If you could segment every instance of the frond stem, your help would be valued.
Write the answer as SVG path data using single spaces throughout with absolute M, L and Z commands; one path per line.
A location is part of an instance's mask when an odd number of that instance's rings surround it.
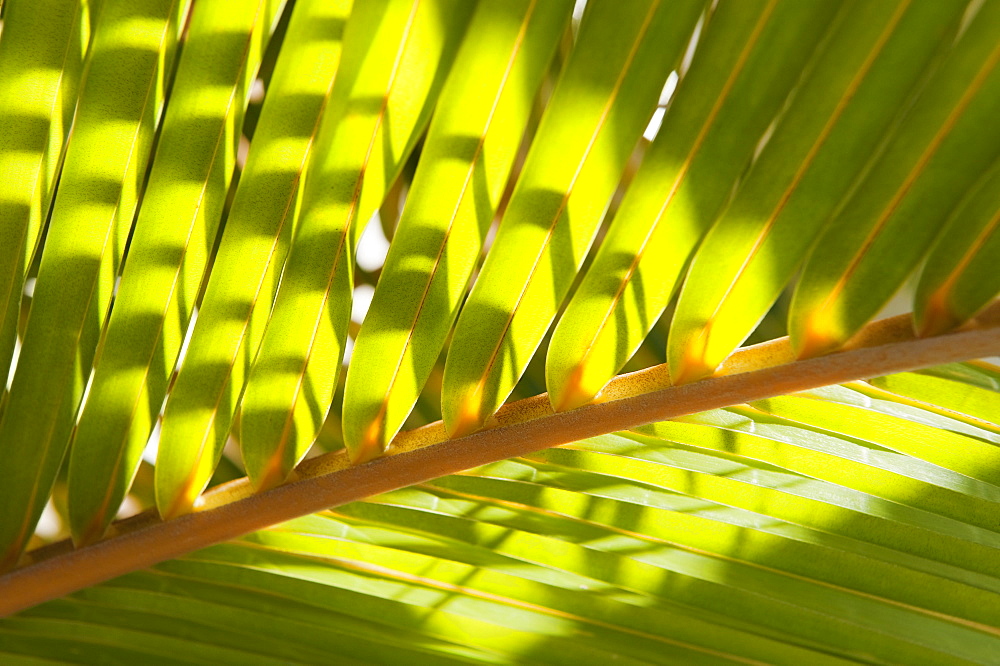
M 150 512 L 113 524 L 111 536 L 75 551 L 68 540 L 24 555 L 20 567 L 0 577 L 0 618 L 115 577 L 288 520 L 463 470 L 598 435 L 702 411 L 824 386 L 941 364 L 1000 354 L 1000 301 L 995 301 L 981 316 L 958 331 L 931 338 L 915 338 L 909 314 L 869 324 L 840 352 L 796 362 L 787 337 L 738 350 L 711 378 L 672 387 L 664 365 L 616 377 L 593 403 L 569 412 L 553 413 L 545 393 L 504 406 L 478 433 L 448 440 L 441 422 L 399 434 L 384 457 L 352 467 L 344 450 L 302 462 L 294 481 L 257 495 L 246 478 L 207 490 L 191 513 L 163 522 Z

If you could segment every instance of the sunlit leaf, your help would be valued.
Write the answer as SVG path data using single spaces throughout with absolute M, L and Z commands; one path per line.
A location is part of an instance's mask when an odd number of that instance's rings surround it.
M 531 109 L 532 101 L 568 20 L 572 3 L 547 0 L 527 0 L 515 3 L 484 3 L 472 21 L 466 40 L 441 95 L 438 111 L 429 129 L 413 184 L 369 311 L 357 339 L 348 371 L 344 408 L 345 441 L 354 458 L 365 459 L 381 453 L 406 419 L 440 354 L 481 251 L 482 244 L 497 207 Z
M 624 663 L 988 663 L 1000 645 L 1000 574 L 997 533 L 962 518 L 976 513 L 977 484 L 963 485 L 961 475 L 852 437 L 785 420 L 745 406 L 592 439 L 487 466 L 286 523 L 74 594 L 0 621 L 0 652 L 5 658 L 108 654 L 120 659 L 171 660 L 170 651 L 232 660 L 360 663 L 587 663 L 602 658 Z M 789 398 L 822 406 L 847 399 L 852 389 L 834 387 L 827 396 Z M 929 500 L 952 484 L 953 515 Z M 887 391 L 880 401 L 891 407 L 900 396 Z M 903 418 L 902 429 L 920 425 Z M 995 516 L 996 500 L 985 502 Z
M 995 388 L 990 390 L 964 382 L 913 373 L 873 379 L 870 383 L 877 387 L 920 401 L 923 409 L 942 409 L 958 415 L 967 415 L 972 418 L 975 425 L 992 424 L 1000 429 L 1000 397 Z
M 980 180 L 953 214 L 928 259 L 915 294 L 914 311 L 916 329 L 925 335 L 939 334 L 963 324 L 987 305 L 1000 291 L 1000 271 L 996 270 L 1000 254 L 1000 162 L 997 162 Z
M 0 381 L 6 383 L 14 348 L 24 278 L 51 202 L 59 163 L 70 127 L 94 13 L 92 5 L 78 0 L 21 0 L 5 10 L 0 48 L 0 160 L 0 272 Z
M 27 332 L 0 429 L 0 451 L 10 472 L 0 487 L 0 514 L 20 518 L 0 522 L 0 570 L 15 563 L 42 511 L 64 454 L 96 349 L 99 331 L 111 301 L 115 272 L 135 211 L 155 129 L 164 101 L 164 81 L 172 64 L 179 22 L 186 11 L 187 0 L 108 0 L 103 7 L 85 83 L 81 92 L 75 130 L 67 152 L 39 270 Z
M 272 313 L 247 382 L 241 417 L 242 446 L 248 463 L 248 473 L 258 487 L 267 488 L 283 482 L 317 436 L 332 402 L 346 342 L 353 287 L 353 251 L 350 237 L 374 213 L 425 127 L 475 4 L 453 0 L 431 2 L 364 3 L 353 12 L 345 40 L 345 63 L 358 59 L 355 67 L 339 72 L 318 139 L 316 156 L 307 174 L 302 203 L 302 213 Z M 190 487 L 200 494 L 209 477 Z M 180 468 L 191 468 L 189 461 L 181 461 Z M 216 445 L 216 460 L 222 450 Z
M 193 13 L 156 154 L 149 178 L 149 190 L 137 219 L 134 238 L 104 338 L 88 400 L 77 427 L 70 466 L 70 513 L 74 536 L 79 540 L 93 540 L 101 535 L 114 516 L 132 480 L 161 405 L 205 269 L 233 173 L 246 100 L 280 2 L 273 0 L 247 0 L 223 5 L 201 4 Z M 163 224 L 164 219 L 175 219 L 177 224 Z
M 754 329 L 798 269 L 830 216 L 866 170 L 866 165 L 878 151 L 880 140 L 899 118 L 899 111 L 942 49 L 949 47 L 966 3 L 962 2 L 862 3 L 846 6 L 794 95 L 730 206 L 708 233 L 692 262 L 671 325 L 668 359 L 676 381 L 690 381 L 710 374 Z
M 451 435 L 473 432 L 502 404 L 516 384 L 551 323 L 585 257 L 627 161 L 653 111 L 659 93 L 671 69 L 675 67 L 703 3 L 697 2 L 671 3 L 653 0 L 622 5 L 615 2 L 591 2 L 583 18 L 577 44 L 551 98 L 488 257 L 459 317 L 445 367 L 442 412 Z
M 721 3 L 704 27 L 690 68 L 681 80 L 662 125 L 618 211 L 592 265 L 555 330 L 546 362 L 547 386 L 555 409 L 572 409 L 589 401 L 625 365 L 666 307 L 697 243 L 722 209 L 753 156 L 756 145 L 798 78 L 797 64 L 808 59 L 816 44 L 822 42 L 837 9 L 833 3 L 761 2 Z
M 797 285 L 789 316 L 789 333 L 801 356 L 810 357 L 839 347 L 878 312 L 917 267 L 954 208 L 1000 154 L 1000 134 L 981 132 L 992 121 L 1000 104 L 1000 46 L 995 37 L 1000 20 L 1000 3 L 984 3 L 944 60 L 925 84 L 876 161 L 867 169 L 866 178 L 841 207 L 820 236 Z
M 161 510 L 183 510 L 208 482 L 222 449 L 250 358 L 246 347 L 255 348 L 262 334 L 287 250 L 298 203 L 299 186 L 340 59 L 342 34 L 350 3 L 302 2 L 288 31 L 295 43 L 279 59 L 254 143 L 231 208 L 191 339 L 191 343 L 166 408 L 159 459 L 167 462 L 157 467 L 159 493 Z M 215 423 L 222 412 L 222 423 Z
M 0 663 L 555 663 L 993 664 L 1000 649 L 1000 371 L 999 234 L 1000 3 L 995 0 L 131 0 L 0 0 L 0 519 Z

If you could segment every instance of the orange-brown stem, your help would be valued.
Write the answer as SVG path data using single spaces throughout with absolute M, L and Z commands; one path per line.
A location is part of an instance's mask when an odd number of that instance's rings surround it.
M 75 551 L 67 541 L 27 554 L 21 567 L 0 577 L 0 617 L 129 572 L 290 519 L 466 469 L 601 434 L 710 409 L 843 382 L 1000 353 L 1000 302 L 995 303 L 973 323 L 956 332 L 935 338 L 915 339 L 908 315 L 872 324 L 854 338 L 846 351 L 806 360 L 784 362 L 791 354 L 787 338 L 740 350 L 725 362 L 714 377 L 681 386 L 670 386 L 668 375 L 661 366 L 618 377 L 602 391 L 602 402 L 567 412 L 553 413 L 546 395 L 538 396 L 507 405 L 488 421 L 485 430 L 449 441 L 440 422 L 398 435 L 385 457 L 352 467 L 343 451 L 306 461 L 297 468 L 294 481 L 256 495 L 246 478 L 210 490 L 199 501 L 194 512 L 163 522 L 148 514 L 114 524 L 111 537 Z

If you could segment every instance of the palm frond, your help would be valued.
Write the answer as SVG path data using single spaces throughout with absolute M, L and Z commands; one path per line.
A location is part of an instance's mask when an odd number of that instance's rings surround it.
M 61 658 L 72 648 L 81 659 L 100 656 L 167 662 L 184 653 L 199 661 L 371 662 L 469 663 L 585 663 L 612 658 L 629 663 L 834 663 L 864 661 L 919 663 L 988 663 L 1000 647 L 1000 574 L 995 516 L 1000 495 L 992 483 L 971 480 L 962 467 L 930 462 L 888 445 L 884 434 L 893 430 L 923 440 L 922 428 L 948 441 L 954 460 L 973 459 L 980 447 L 996 447 L 998 424 L 958 411 L 942 416 L 876 385 L 934 386 L 946 400 L 971 388 L 967 381 L 903 374 L 783 398 L 812 408 L 793 410 L 774 401 L 754 402 L 586 440 L 434 480 L 283 524 L 131 574 L 0 621 L 0 654 Z M 833 425 L 817 418 L 828 407 L 847 409 L 852 417 Z M 955 369 L 1000 378 L 1000 371 L 966 366 Z
M 12 0 L 0 6 L 0 379 L 0 571 L 6 613 L 151 564 L 156 565 L 0 622 L 0 654 L 58 658 L 76 645 L 86 655 L 171 660 L 194 644 L 212 644 L 203 660 L 317 660 L 330 640 L 344 644 L 344 659 L 474 661 L 625 659 L 648 661 L 985 660 L 996 647 L 995 510 L 1000 484 L 997 369 L 981 363 L 945 364 L 1000 354 L 999 46 L 1000 1 L 808 2 L 793 0 L 478 0 Z M 75 541 L 26 552 L 46 505 L 58 507 Z M 156 564 L 337 503 L 340 508 Z M 341 624 L 298 644 L 281 637 L 336 618 Z M 898 292 L 913 313 L 871 324 Z M 385 232 L 389 254 L 368 262 L 366 238 Z M 247 602 L 288 614 L 271 626 Z M 114 523 L 123 502 L 151 512 Z

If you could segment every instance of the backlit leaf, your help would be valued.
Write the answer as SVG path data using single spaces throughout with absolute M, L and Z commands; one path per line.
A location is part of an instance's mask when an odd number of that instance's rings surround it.
M 987 305 L 1000 291 L 1000 271 L 996 270 L 1000 259 L 1000 162 L 997 162 L 980 180 L 953 214 L 924 266 L 915 296 L 914 307 L 915 327 L 924 335 L 939 334 L 963 324 Z
M 250 476 L 258 487 L 267 488 L 281 483 L 314 442 L 330 407 L 341 365 L 351 312 L 354 254 L 350 236 L 375 212 L 426 125 L 475 3 L 442 0 L 433 2 L 364 3 L 353 12 L 345 40 L 345 58 L 359 58 L 356 67 L 339 72 L 318 139 L 316 156 L 306 177 L 302 213 L 271 316 L 247 383 L 241 418 L 242 445 Z M 209 479 L 206 475 L 197 487 L 198 493 Z M 216 460 L 222 448 L 216 445 Z
M 941 51 L 950 45 L 966 2 L 913 2 L 903 0 L 890 3 L 860 3 L 847 6 L 782 116 L 730 206 L 710 230 L 692 261 L 671 325 L 668 358 L 675 382 L 693 381 L 711 373 L 752 332 L 798 269 L 829 217 L 863 174 L 886 132 L 898 121 L 899 111 Z
M 78 86 L 88 46 L 87 38 L 95 16 L 92 5 L 78 0 L 19 0 L 6 7 L 0 44 L 0 155 L 0 267 L 0 381 L 6 384 L 14 349 L 24 278 L 51 202 L 58 168 L 76 104 Z
M 297 8 L 289 29 L 294 44 L 279 58 L 254 142 L 231 209 L 191 337 L 190 347 L 166 406 L 158 460 L 167 461 L 157 467 L 158 485 L 168 489 L 158 505 L 165 511 L 178 501 L 177 511 L 189 505 L 210 477 L 229 430 L 229 423 L 250 362 L 247 347 L 255 348 L 262 334 L 287 250 L 299 198 L 299 185 L 340 58 L 342 32 L 351 3 L 302 2 Z M 223 412 L 222 424 L 214 423 Z
M 618 211 L 592 265 L 555 330 L 546 363 L 546 377 L 552 403 L 557 410 L 573 409 L 589 401 L 624 366 L 662 313 L 676 289 L 692 251 L 722 209 L 752 157 L 757 144 L 798 78 L 797 64 L 807 60 L 837 14 L 834 3 L 762 2 L 721 2 L 705 25 L 689 70 L 680 81 L 662 125 Z
M 285 523 L 50 602 L 0 621 L 0 655 L 7 661 L 25 655 L 56 660 L 109 658 L 176 663 L 176 654 L 226 661 L 327 663 L 589 663 L 598 659 L 626 663 L 989 663 L 1000 646 L 1000 572 L 997 531 L 974 523 L 977 516 L 996 516 L 998 497 L 983 499 L 987 484 L 860 439 L 739 406 L 587 440 L 483 467 Z M 856 392 L 835 386 L 824 394 L 790 399 L 835 407 Z M 899 396 L 888 391 L 879 401 L 890 410 Z M 919 424 L 900 418 L 902 430 Z
M 131 225 L 155 129 L 163 105 L 164 81 L 172 64 L 179 26 L 188 6 L 186 0 L 109 0 L 103 5 L 86 81 L 81 92 L 75 130 L 69 145 L 42 257 L 24 343 L 0 429 L 0 452 L 10 473 L 0 487 L 0 514 L 19 518 L 0 522 L 0 570 L 13 566 L 38 520 L 67 448 L 78 405 L 89 375 L 101 327 L 111 301 L 115 270 L 123 249 L 121 243 Z
M 649 2 L 590 2 L 584 15 L 576 45 L 554 91 L 485 264 L 459 316 L 444 372 L 442 414 L 452 436 L 476 431 L 503 402 L 517 383 L 562 303 L 584 259 L 628 159 L 648 121 L 667 75 L 675 67 L 703 3 Z
M 520 2 L 486 2 L 481 5 L 441 95 L 438 111 L 430 126 L 412 188 L 367 315 L 356 342 L 348 370 L 344 407 L 345 441 L 354 458 L 365 459 L 381 453 L 406 419 L 437 360 L 479 257 L 482 244 L 497 207 L 531 109 L 532 101 L 568 20 L 572 3 L 547 0 L 527 0 Z
M 280 2 L 272 0 L 243 0 L 222 5 L 202 4 L 193 14 L 149 179 L 149 192 L 144 200 L 95 371 L 89 397 L 77 426 L 70 466 L 70 514 L 75 538 L 90 541 L 100 536 L 117 511 L 139 465 L 142 452 L 157 417 L 205 269 L 233 172 L 246 100 Z
M 926 83 L 878 158 L 868 169 L 865 179 L 841 207 L 820 236 L 797 285 L 789 315 L 789 334 L 801 357 L 814 356 L 838 348 L 878 312 L 918 265 L 955 207 L 1000 154 L 1000 134 L 981 132 L 992 122 L 1000 103 L 1000 47 L 995 34 L 1000 21 L 1000 3 L 984 3 L 944 61 Z

